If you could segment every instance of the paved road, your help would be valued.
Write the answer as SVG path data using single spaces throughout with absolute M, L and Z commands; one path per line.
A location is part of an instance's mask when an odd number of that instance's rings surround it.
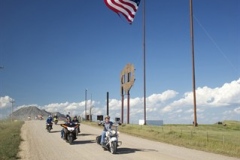
M 104 151 L 95 141 L 96 136 L 101 133 L 101 129 L 81 124 L 81 133 L 76 140 L 72 146 L 60 138 L 61 125 L 53 125 L 53 130 L 49 134 L 45 128 L 45 121 L 26 121 L 21 130 L 21 134 L 24 141 L 21 143 L 19 155 L 22 159 L 27 160 L 65 160 L 70 159 L 93 160 L 107 160 L 105 159 L 114 160 L 172 160 L 240 160 L 238 159 L 224 156 L 205 152 L 188 149 L 167 144 L 143 139 L 123 134 L 120 133 L 119 141 L 120 140 L 124 143 L 119 147 L 117 154 L 114 155 L 107 151 Z

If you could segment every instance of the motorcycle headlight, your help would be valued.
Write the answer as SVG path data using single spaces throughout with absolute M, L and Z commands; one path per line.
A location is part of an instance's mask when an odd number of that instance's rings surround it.
M 69 131 L 73 131 L 74 129 L 74 127 L 67 127 L 67 128 Z

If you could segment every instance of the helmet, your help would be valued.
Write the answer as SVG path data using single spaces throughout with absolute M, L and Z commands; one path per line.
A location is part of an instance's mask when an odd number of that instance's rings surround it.
M 50 117 L 52 117 L 52 115 L 47 116 Z
M 106 115 L 105 118 L 106 119 L 110 119 L 110 116 Z

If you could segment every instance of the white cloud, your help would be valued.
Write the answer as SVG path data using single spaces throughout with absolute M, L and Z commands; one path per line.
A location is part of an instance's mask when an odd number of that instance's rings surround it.
M 236 108 L 235 107 L 234 112 L 235 112 L 239 114 L 240 114 L 240 107 Z
M 240 79 L 233 81 L 230 83 L 226 83 L 221 87 L 212 89 L 207 87 L 199 88 L 196 91 L 198 99 L 197 100 L 198 105 L 205 106 L 220 107 L 225 106 L 229 106 L 233 104 L 234 103 L 240 103 Z
M 180 109 L 176 111 L 176 113 L 180 113 L 184 110 Z
M 15 100 L 13 99 L 12 98 L 8 96 L 3 96 L 5 97 L 0 97 L 0 108 L 4 108 L 11 107 L 12 103 L 10 102 Z
M 161 94 L 153 94 L 151 95 L 147 98 L 147 102 L 151 104 L 155 104 L 161 102 L 161 103 L 173 98 L 178 94 L 176 91 L 170 90 L 168 90 L 166 91 Z
M 237 114 L 240 114 L 240 79 L 227 83 L 226 83 L 219 87 L 215 88 L 211 88 L 206 86 L 202 87 L 198 87 L 196 90 L 197 108 L 197 113 L 198 121 L 205 123 L 210 123 L 214 122 L 218 120 L 223 120 L 229 117 L 237 119 Z M 184 93 L 180 99 L 177 99 L 178 92 L 172 90 L 168 90 L 158 94 L 153 94 L 147 97 L 146 98 L 147 102 L 146 107 L 147 115 L 147 119 L 163 119 L 167 123 L 191 123 L 193 119 L 193 96 L 192 92 L 188 92 Z M 85 112 L 85 100 L 80 102 L 74 102 L 54 103 L 43 106 L 32 105 L 51 112 L 60 112 L 64 114 L 69 112 L 73 115 L 80 115 L 84 116 Z M 136 122 L 140 119 L 143 119 L 143 97 L 130 98 L 130 122 Z M 109 99 L 109 112 L 112 117 L 121 117 L 121 99 Z M 105 115 L 106 113 L 106 101 L 104 105 L 100 102 L 92 101 L 92 114 L 95 116 L 100 114 Z M 10 100 L 12 99 L 8 96 L 0 97 L 0 108 L 11 106 Z M 127 107 L 127 97 L 124 100 L 124 121 L 126 121 Z M 87 101 L 87 114 L 89 113 L 89 109 L 91 105 L 91 101 Z M 17 108 L 28 106 L 31 105 L 24 105 Z
M 214 89 L 205 86 L 205 87 L 200 88 L 202 87 L 197 88 L 196 93 L 196 98 L 197 106 L 200 107 L 220 107 L 236 105 L 236 104 L 240 104 L 240 79 L 237 80 L 230 83 L 225 83 L 222 87 L 218 88 L 212 88 Z M 179 108 L 193 106 L 193 93 L 191 92 L 185 92 L 184 97 L 169 104 L 162 109 L 163 112 L 170 112 Z

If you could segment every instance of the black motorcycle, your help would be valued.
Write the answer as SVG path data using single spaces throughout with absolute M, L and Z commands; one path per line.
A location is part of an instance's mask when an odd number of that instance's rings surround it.
M 67 134 L 63 136 L 67 139 L 65 139 L 69 144 L 73 144 L 73 142 L 76 138 L 77 139 L 76 135 L 78 127 L 78 124 L 72 123 L 68 123 L 70 124 L 60 124 L 64 129 L 64 134 Z
M 50 132 L 52 128 L 52 123 L 47 123 L 47 128 L 46 128 L 49 133 L 50 133 Z

